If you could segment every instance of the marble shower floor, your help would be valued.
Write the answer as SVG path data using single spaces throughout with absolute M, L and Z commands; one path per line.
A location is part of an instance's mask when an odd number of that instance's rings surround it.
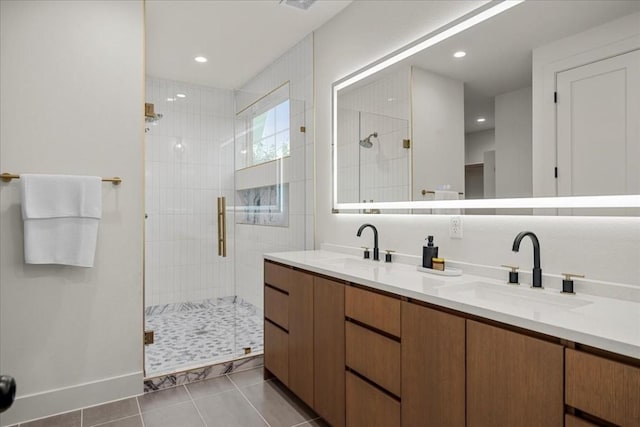
M 170 304 L 147 307 L 145 311 L 145 330 L 153 330 L 155 343 L 145 347 L 145 360 L 146 376 L 150 377 L 204 365 L 216 363 L 245 355 L 245 348 L 250 346 L 252 354 L 263 352 L 263 316 L 261 310 L 240 298 L 232 296 L 195 302 Z

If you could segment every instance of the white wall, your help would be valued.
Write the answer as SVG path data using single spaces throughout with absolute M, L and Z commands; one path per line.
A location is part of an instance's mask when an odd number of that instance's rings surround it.
M 282 176 L 289 184 L 289 222 L 287 227 L 235 223 L 236 242 L 236 262 L 235 271 L 237 295 L 262 309 L 263 281 L 263 253 L 313 248 L 313 212 L 314 206 L 313 187 L 313 35 L 310 34 L 243 86 L 236 94 L 236 109 L 241 112 L 244 108 L 288 81 L 290 93 L 291 132 L 290 137 L 290 158 L 282 164 L 289 169 L 284 171 Z M 263 187 L 265 182 L 255 182 L 255 187 Z M 306 126 L 306 132 L 299 131 L 301 126 Z M 247 187 L 247 181 L 243 180 L 243 188 Z
M 532 101 L 531 86 L 495 96 L 495 136 L 496 158 L 496 194 L 497 198 L 518 197 L 530 197 L 532 193 Z
M 422 241 L 427 234 L 434 234 L 441 253 L 445 258 L 496 266 L 513 263 L 526 270 L 532 266 L 531 246 L 523 246 L 520 253 L 512 253 L 511 247 L 515 234 L 525 229 L 533 231 L 539 236 L 542 250 L 542 268 L 545 273 L 558 273 L 569 271 L 586 274 L 590 279 L 618 282 L 640 287 L 640 218 L 572 218 L 516 216 L 464 216 L 464 239 L 454 240 L 448 238 L 449 217 L 445 216 L 409 215 L 383 215 L 331 214 L 331 83 L 450 21 L 478 6 L 482 2 L 424 2 L 378 1 L 374 2 L 354 2 L 339 15 L 315 32 L 316 146 L 317 161 L 316 166 L 316 247 L 325 242 L 357 247 L 371 242 L 366 237 L 356 238 L 357 227 L 365 222 L 373 222 L 380 231 L 380 247 L 394 249 L 404 253 L 419 255 Z M 365 18 L 369 25 L 361 25 Z
M 412 107 L 413 146 L 412 150 L 413 172 L 413 200 L 424 200 L 425 196 L 421 194 L 422 190 L 432 191 L 440 189 L 449 189 L 453 191 L 464 192 L 464 168 L 465 146 L 464 123 L 464 83 L 417 67 L 412 67 Z
M 233 198 L 233 166 L 234 144 L 233 138 L 234 102 L 232 90 L 217 89 L 147 77 L 146 82 L 146 101 L 154 104 L 156 113 L 163 114 L 162 120 L 146 125 L 149 130 L 145 136 L 145 207 L 148 217 L 145 222 L 146 229 L 145 274 L 145 306 L 192 301 L 235 295 L 233 271 L 234 249 L 232 210 L 227 224 L 227 257 L 219 257 L 217 251 L 217 197 L 225 196 L 231 205 Z M 177 93 L 186 94 L 187 98 L 175 98 Z
M 484 152 L 495 150 L 495 129 L 489 129 L 485 130 L 467 133 L 465 135 L 465 164 L 484 163 Z
M 10 410 L 2 414 L 0 424 L 4 425 L 136 394 L 142 392 L 142 303 L 143 181 L 143 92 L 144 88 L 143 5 L 141 1 L 114 2 L 110 1 L 72 2 L 33 1 L 26 2 L 2 1 L 0 5 L 0 171 L 5 172 L 120 176 L 124 180 L 120 186 L 103 185 L 103 211 L 94 268 L 82 268 L 54 265 L 24 265 L 19 182 L 0 183 L 0 373 L 14 375 L 18 385 L 17 401 Z

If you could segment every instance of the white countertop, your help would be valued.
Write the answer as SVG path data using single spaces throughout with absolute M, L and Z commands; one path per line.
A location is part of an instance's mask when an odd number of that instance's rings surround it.
M 470 274 L 454 277 L 448 277 L 419 272 L 414 266 L 398 263 L 388 263 L 364 260 L 359 257 L 331 251 L 318 250 L 274 253 L 264 254 L 265 259 L 293 266 L 302 269 L 440 306 L 583 344 L 634 358 L 640 358 L 640 303 L 586 294 L 568 295 L 549 289 L 532 289 L 527 285 L 510 285 L 505 282 Z

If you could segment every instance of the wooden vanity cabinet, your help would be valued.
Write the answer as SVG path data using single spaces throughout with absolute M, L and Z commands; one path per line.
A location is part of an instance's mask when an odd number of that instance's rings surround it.
M 289 337 L 288 332 L 280 328 L 266 318 L 264 324 L 264 343 L 265 347 L 264 354 L 264 361 L 265 367 L 285 385 L 289 385 Z
M 465 319 L 460 317 L 408 302 L 402 302 L 402 425 L 407 427 L 416 426 L 465 426 Z
M 466 386 L 467 394 L 467 426 L 531 426 L 562 427 L 564 423 L 563 384 L 563 349 L 561 345 L 471 320 L 467 320 L 467 354 L 466 358 L 467 374 Z
M 345 306 L 344 285 L 338 282 L 314 276 L 314 305 L 313 309 L 314 317 L 314 403 L 313 408 L 321 417 L 334 427 L 345 427 L 345 332 L 344 328 Z
M 264 289 L 265 317 L 265 368 L 333 426 L 341 427 L 345 426 L 345 393 L 344 284 L 326 279 L 285 266 L 265 261 L 264 266 L 265 285 Z
M 347 399 L 346 424 L 349 427 L 400 427 L 401 413 L 401 405 L 398 400 L 366 381 L 351 372 L 346 372 L 346 401 Z
M 265 262 L 264 267 L 265 286 L 264 291 L 265 313 L 265 367 L 286 385 L 307 404 L 313 405 L 313 276 L 281 265 Z
M 400 299 L 348 285 L 345 289 L 345 312 L 346 320 L 343 324 L 346 342 L 346 412 L 347 426 L 381 426 L 401 426 L 401 303 Z
M 295 270 L 291 270 L 289 287 L 289 388 L 308 405 L 313 406 L 314 398 L 314 339 L 313 320 L 314 316 L 313 295 L 314 289 L 313 282 L 314 276 Z
M 640 427 L 640 367 L 630 365 L 573 349 L 567 347 L 565 355 L 565 397 L 567 405 L 615 425 Z
M 331 425 L 338 427 L 438 426 L 482 427 L 505 426 L 586 427 L 598 425 L 640 426 L 640 361 L 599 352 L 595 354 L 578 345 L 487 320 L 353 285 L 271 262 L 265 260 L 265 367 Z

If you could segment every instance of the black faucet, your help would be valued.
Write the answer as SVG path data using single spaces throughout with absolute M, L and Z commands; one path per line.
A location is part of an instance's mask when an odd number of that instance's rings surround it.
M 524 231 L 519 233 L 514 240 L 512 250 L 518 253 L 521 241 L 525 236 L 529 236 L 532 240 L 534 253 L 533 280 L 532 287 L 537 288 L 542 288 L 542 271 L 540 267 L 540 248 L 538 239 L 536 235 L 532 232 L 528 231 Z
M 378 232 L 375 226 L 367 223 L 368 224 L 364 224 L 358 229 L 357 234 L 357 236 L 360 237 L 362 233 L 362 232 L 366 227 L 370 227 L 373 231 L 374 235 L 374 241 L 373 258 L 375 261 L 379 261 L 379 257 L 378 236 Z

